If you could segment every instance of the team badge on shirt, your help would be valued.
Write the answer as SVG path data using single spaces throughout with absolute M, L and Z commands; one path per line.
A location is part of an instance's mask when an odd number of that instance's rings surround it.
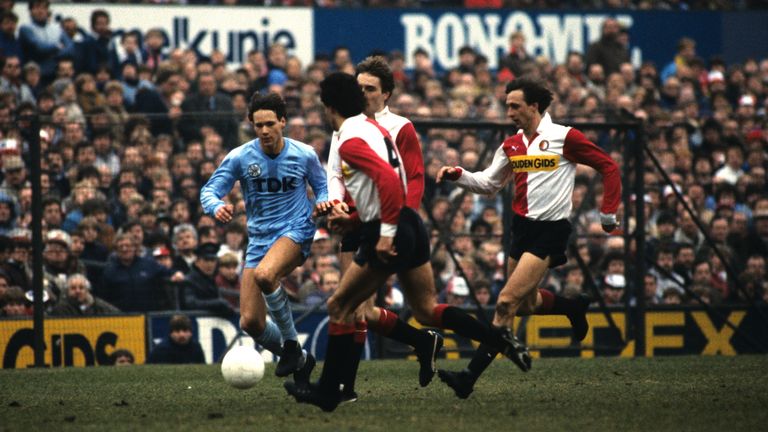
M 549 147 L 550 143 L 546 140 L 542 140 L 539 144 L 539 149 L 542 151 L 546 151 Z
M 257 164 L 252 164 L 248 166 L 248 175 L 255 178 L 255 177 L 259 177 L 261 173 L 261 167 Z

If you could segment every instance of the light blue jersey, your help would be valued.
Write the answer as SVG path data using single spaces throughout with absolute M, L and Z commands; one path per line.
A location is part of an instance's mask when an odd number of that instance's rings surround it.
M 258 138 L 237 147 L 228 154 L 202 189 L 200 196 L 202 206 L 205 212 L 212 215 L 225 203 L 220 199 L 230 192 L 235 182 L 239 180 L 246 206 L 249 243 L 245 268 L 254 268 L 279 237 L 287 237 L 300 245 L 306 259 L 317 227 L 311 218 L 314 202 L 308 199 L 306 185 L 310 185 L 318 202 L 327 201 L 327 188 L 326 175 L 313 148 L 303 143 L 284 137 L 284 147 L 279 155 L 273 158 L 263 152 Z

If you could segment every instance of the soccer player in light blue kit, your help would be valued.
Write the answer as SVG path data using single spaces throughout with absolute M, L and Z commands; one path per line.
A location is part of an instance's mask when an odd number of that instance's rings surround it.
M 245 200 L 249 241 L 246 254 L 241 289 L 240 311 L 241 315 L 240 327 L 261 345 L 281 356 L 275 371 L 277 376 L 308 374 L 314 366 L 314 359 L 302 349 L 299 343 L 287 297 L 279 281 L 307 259 L 316 229 L 312 216 L 314 208 L 313 202 L 308 196 L 307 183 L 311 186 L 318 206 L 322 208 L 327 201 L 326 175 L 313 148 L 305 144 L 283 136 L 282 132 L 286 124 L 286 105 L 283 99 L 275 93 L 263 94 L 255 93 L 250 100 L 248 116 L 253 125 L 257 138 L 234 149 L 225 158 L 201 191 L 201 203 L 205 212 L 212 215 L 221 223 L 228 223 L 233 218 L 233 205 L 225 203 L 222 199 L 238 180 Z M 266 321 L 267 308 L 274 321 Z

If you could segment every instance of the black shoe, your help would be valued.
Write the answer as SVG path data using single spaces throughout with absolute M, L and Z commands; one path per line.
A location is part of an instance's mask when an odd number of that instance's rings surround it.
M 503 342 L 500 352 L 511 360 L 524 372 L 530 371 L 531 366 L 531 357 L 528 348 L 513 335 L 511 329 L 505 328 L 501 330 L 500 336 Z
M 316 364 L 316 360 L 312 354 L 307 353 L 305 361 L 303 367 L 293 373 L 293 377 L 295 382 L 297 386 L 308 386 L 310 383 L 311 374 Z
M 353 390 L 345 391 L 347 390 L 342 390 L 340 403 L 352 403 L 357 401 L 358 399 L 358 394 Z
M 416 348 L 416 354 L 420 365 L 419 376 L 419 383 L 421 387 L 426 387 L 432 380 L 437 370 L 436 365 L 436 358 L 444 343 L 443 338 L 439 333 L 431 330 L 426 332 L 429 336 L 429 343 Z
M 567 315 L 572 327 L 573 336 L 576 341 L 581 341 L 586 337 L 589 327 L 586 317 L 587 312 L 591 303 L 589 297 L 581 293 L 575 300 L 578 304 L 577 309 L 572 313 Z
M 293 396 L 298 403 L 305 403 L 314 405 L 320 408 L 324 411 L 329 412 L 334 411 L 341 401 L 340 400 L 338 394 L 336 396 L 326 395 L 321 392 L 317 383 L 311 383 L 305 386 L 298 386 L 294 381 L 284 381 L 284 387 L 289 395 Z
M 467 399 L 473 391 L 473 387 L 475 380 L 467 369 L 457 372 L 445 370 L 438 370 L 438 374 L 441 380 L 454 390 L 456 396 L 462 399 Z
M 297 341 L 291 340 L 286 340 L 284 343 L 282 353 L 275 369 L 275 375 L 279 377 L 286 377 L 302 368 L 306 360 L 306 357 Z

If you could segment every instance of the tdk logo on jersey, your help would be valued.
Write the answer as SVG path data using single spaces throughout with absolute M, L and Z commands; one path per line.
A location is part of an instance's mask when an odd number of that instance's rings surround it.
M 514 171 L 522 172 L 541 171 L 552 171 L 558 168 L 559 155 L 542 155 L 540 156 L 516 156 L 510 157 L 510 163 Z
M 266 178 L 258 178 L 251 180 L 257 192 L 267 192 L 271 193 L 280 192 L 286 192 L 297 188 L 298 180 L 296 177 L 283 177 L 282 179 L 270 177 Z

